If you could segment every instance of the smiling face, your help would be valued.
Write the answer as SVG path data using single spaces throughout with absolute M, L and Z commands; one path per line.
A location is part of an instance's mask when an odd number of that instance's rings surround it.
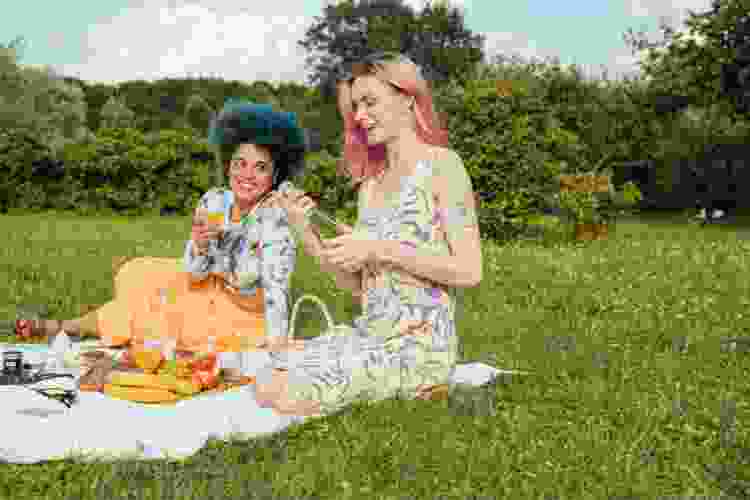
M 241 144 L 232 156 L 229 163 L 227 172 L 229 176 L 231 188 L 240 205 L 251 206 L 272 188 L 274 164 L 270 151 L 264 147 L 251 144 Z
M 355 79 L 352 84 L 351 93 L 355 122 L 367 131 L 368 144 L 388 144 L 401 135 L 404 129 L 414 128 L 414 115 L 410 108 L 411 98 L 398 90 L 394 86 L 388 85 L 373 75 L 363 75 Z

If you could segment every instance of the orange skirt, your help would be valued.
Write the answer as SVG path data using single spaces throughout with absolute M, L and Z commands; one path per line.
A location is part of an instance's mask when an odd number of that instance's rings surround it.
M 147 338 L 176 338 L 178 350 L 197 352 L 209 349 L 209 339 L 213 336 L 216 350 L 220 352 L 237 352 L 245 350 L 253 350 L 252 345 L 265 336 L 265 306 L 263 290 L 260 286 L 254 296 L 244 297 L 227 288 L 219 277 L 211 276 L 204 280 L 197 282 L 192 279 L 191 274 L 184 271 L 182 259 L 174 259 L 145 257 L 131 260 L 124 264 L 114 278 L 114 300 L 93 311 L 82 319 L 82 329 L 95 332 L 108 347 L 119 347 L 128 344 L 143 345 Z M 166 297 L 166 304 L 161 297 Z

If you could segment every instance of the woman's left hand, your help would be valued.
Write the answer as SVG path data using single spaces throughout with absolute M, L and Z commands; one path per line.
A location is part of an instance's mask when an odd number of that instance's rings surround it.
M 359 271 L 368 264 L 373 262 L 378 252 L 378 248 L 377 241 L 370 239 L 364 238 L 356 233 L 351 233 L 323 241 L 322 257 L 331 264 L 340 267 L 346 271 L 351 273 L 355 273 Z

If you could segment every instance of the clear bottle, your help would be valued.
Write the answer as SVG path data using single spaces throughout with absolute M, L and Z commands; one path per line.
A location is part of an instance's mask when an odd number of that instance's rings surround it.
M 225 221 L 225 212 L 224 199 L 218 196 L 213 196 L 208 198 L 207 209 L 207 219 L 210 226 L 218 227 L 223 229 Z M 221 273 L 224 271 L 224 257 L 220 251 L 220 241 L 211 239 L 209 242 L 208 251 L 209 256 L 213 259 L 214 272 Z

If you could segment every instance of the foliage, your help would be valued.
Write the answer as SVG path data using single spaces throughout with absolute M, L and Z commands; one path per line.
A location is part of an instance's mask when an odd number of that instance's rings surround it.
M 685 21 L 687 32 L 680 33 L 663 24 L 659 27 L 664 35 L 664 41 L 654 44 L 648 44 L 643 40 L 643 36 L 626 38 L 634 53 L 642 55 L 639 65 L 642 72 L 654 89 L 666 94 L 686 96 L 697 106 L 709 106 L 715 103 L 730 102 L 729 97 L 722 92 L 721 79 L 722 66 L 730 62 L 734 55 L 726 43 L 728 33 L 732 31 L 738 19 L 746 15 L 750 6 L 746 0 L 727 2 L 712 1 L 712 8 L 703 12 L 688 11 L 688 17 Z
M 33 166 L 54 155 L 48 145 L 44 144 L 34 132 L 26 128 L 0 130 L 0 184 L 0 211 L 7 212 L 12 209 L 23 210 L 28 210 L 36 206 L 45 206 L 45 188 L 48 183 L 46 176 L 35 176 Z
M 116 96 L 111 96 L 103 106 L 101 110 L 101 126 L 105 128 L 121 128 L 132 127 L 134 124 L 135 113 L 127 107 L 123 100 Z
M 85 96 L 81 88 L 76 84 L 67 82 L 48 67 L 39 68 L 19 65 L 19 50 L 22 44 L 20 39 L 5 46 L 0 45 L 0 118 L 0 128 L 25 129 L 37 135 L 41 141 L 50 146 L 54 152 L 58 152 L 65 144 L 90 139 L 90 133 L 86 126 L 86 105 Z
M 436 93 L 439 108 L 447 116 L 452 146 L 462 157 L 476 190 L 493 193 L 480 204 L 479 217 L 482 234 L 491 239 L 504 239 L 519 234 L 555 191 L 557 176 L 580 164 L 585 147 L 576 134 L 562 128 L 559 121 L 545 102 L 543 82 L 530 72 L 500 66 L 482 65 L 463 83 L 453 81 Z M 509 95 L 503 97 L 498 95 L 498 81 L 511 82 Z
M 601 216 L 600 210 L 601 204 L 600 200 L 596 193 L 589 192 L 573 191 L 575 192 L 562 192 L 555 196 L 559 199 L 561 207 L 569 210 L 573 215 L 575 221 L 579 223 L 596 223 L 600 222 Z
M 214 113 L 204 98 L 198 94 L 194 94 L 187 102 L 185 110 L 185 119 L 187 123 L 199 136 L 203 137 L 207 136 L 210 123 Z
M 195 205 L 199 196 L 210 187 L 211 156 L 207 145 L 185 131 L 165 130 L 149 138 L 135 128 L 102 128 L 92 142 L 67 144 L 59 154 L 65 167 L 62 179 L 51 180 L 32 169 L 34 163 L 42 163 L 52 155 L 48 147 L 23 130 L 6 131 L 0 135 L 0 155 L 4 159 L 0 173 L 3 210 L 50 210 L 73 211 L 81 214 L 102 213 L 139 214 L 156 211 L 160 208 L 175 208 L 181 213 L 188 213 Z
M 482 48 L 483 36 L 473 35 L 464 25 L 463 13 L 458 9 L 435 3 L 427 3 L 419 13 L 401 0 L 347 0 L 325 7 L 322 16 L 315 17 L 315 22 L 306 32 L 303 40 L 297 43 L 309 53 L 306 63 L 311 72 L 310 83 L 319 86 L 326 100 L 333 95 L 334 85 L 341 64 L 355 61 L 374 51 L 380 50 L 401 52 L 409 56 L 418 64 L 422 66 L 425 76 L 435 84 L 461 77 L 483 58 Z
M 356 219 L 357 211 L 357 191 L 346 176 L 340 171 L 339 166 L 341 160 L 336 158 L 326 151 L 309 155 L 306 159 L 306 173 L 300 187 L 307 192 L 319 194 L 321 198 L 319 204 L 320 209 L 347 224 L 352 225 Z

